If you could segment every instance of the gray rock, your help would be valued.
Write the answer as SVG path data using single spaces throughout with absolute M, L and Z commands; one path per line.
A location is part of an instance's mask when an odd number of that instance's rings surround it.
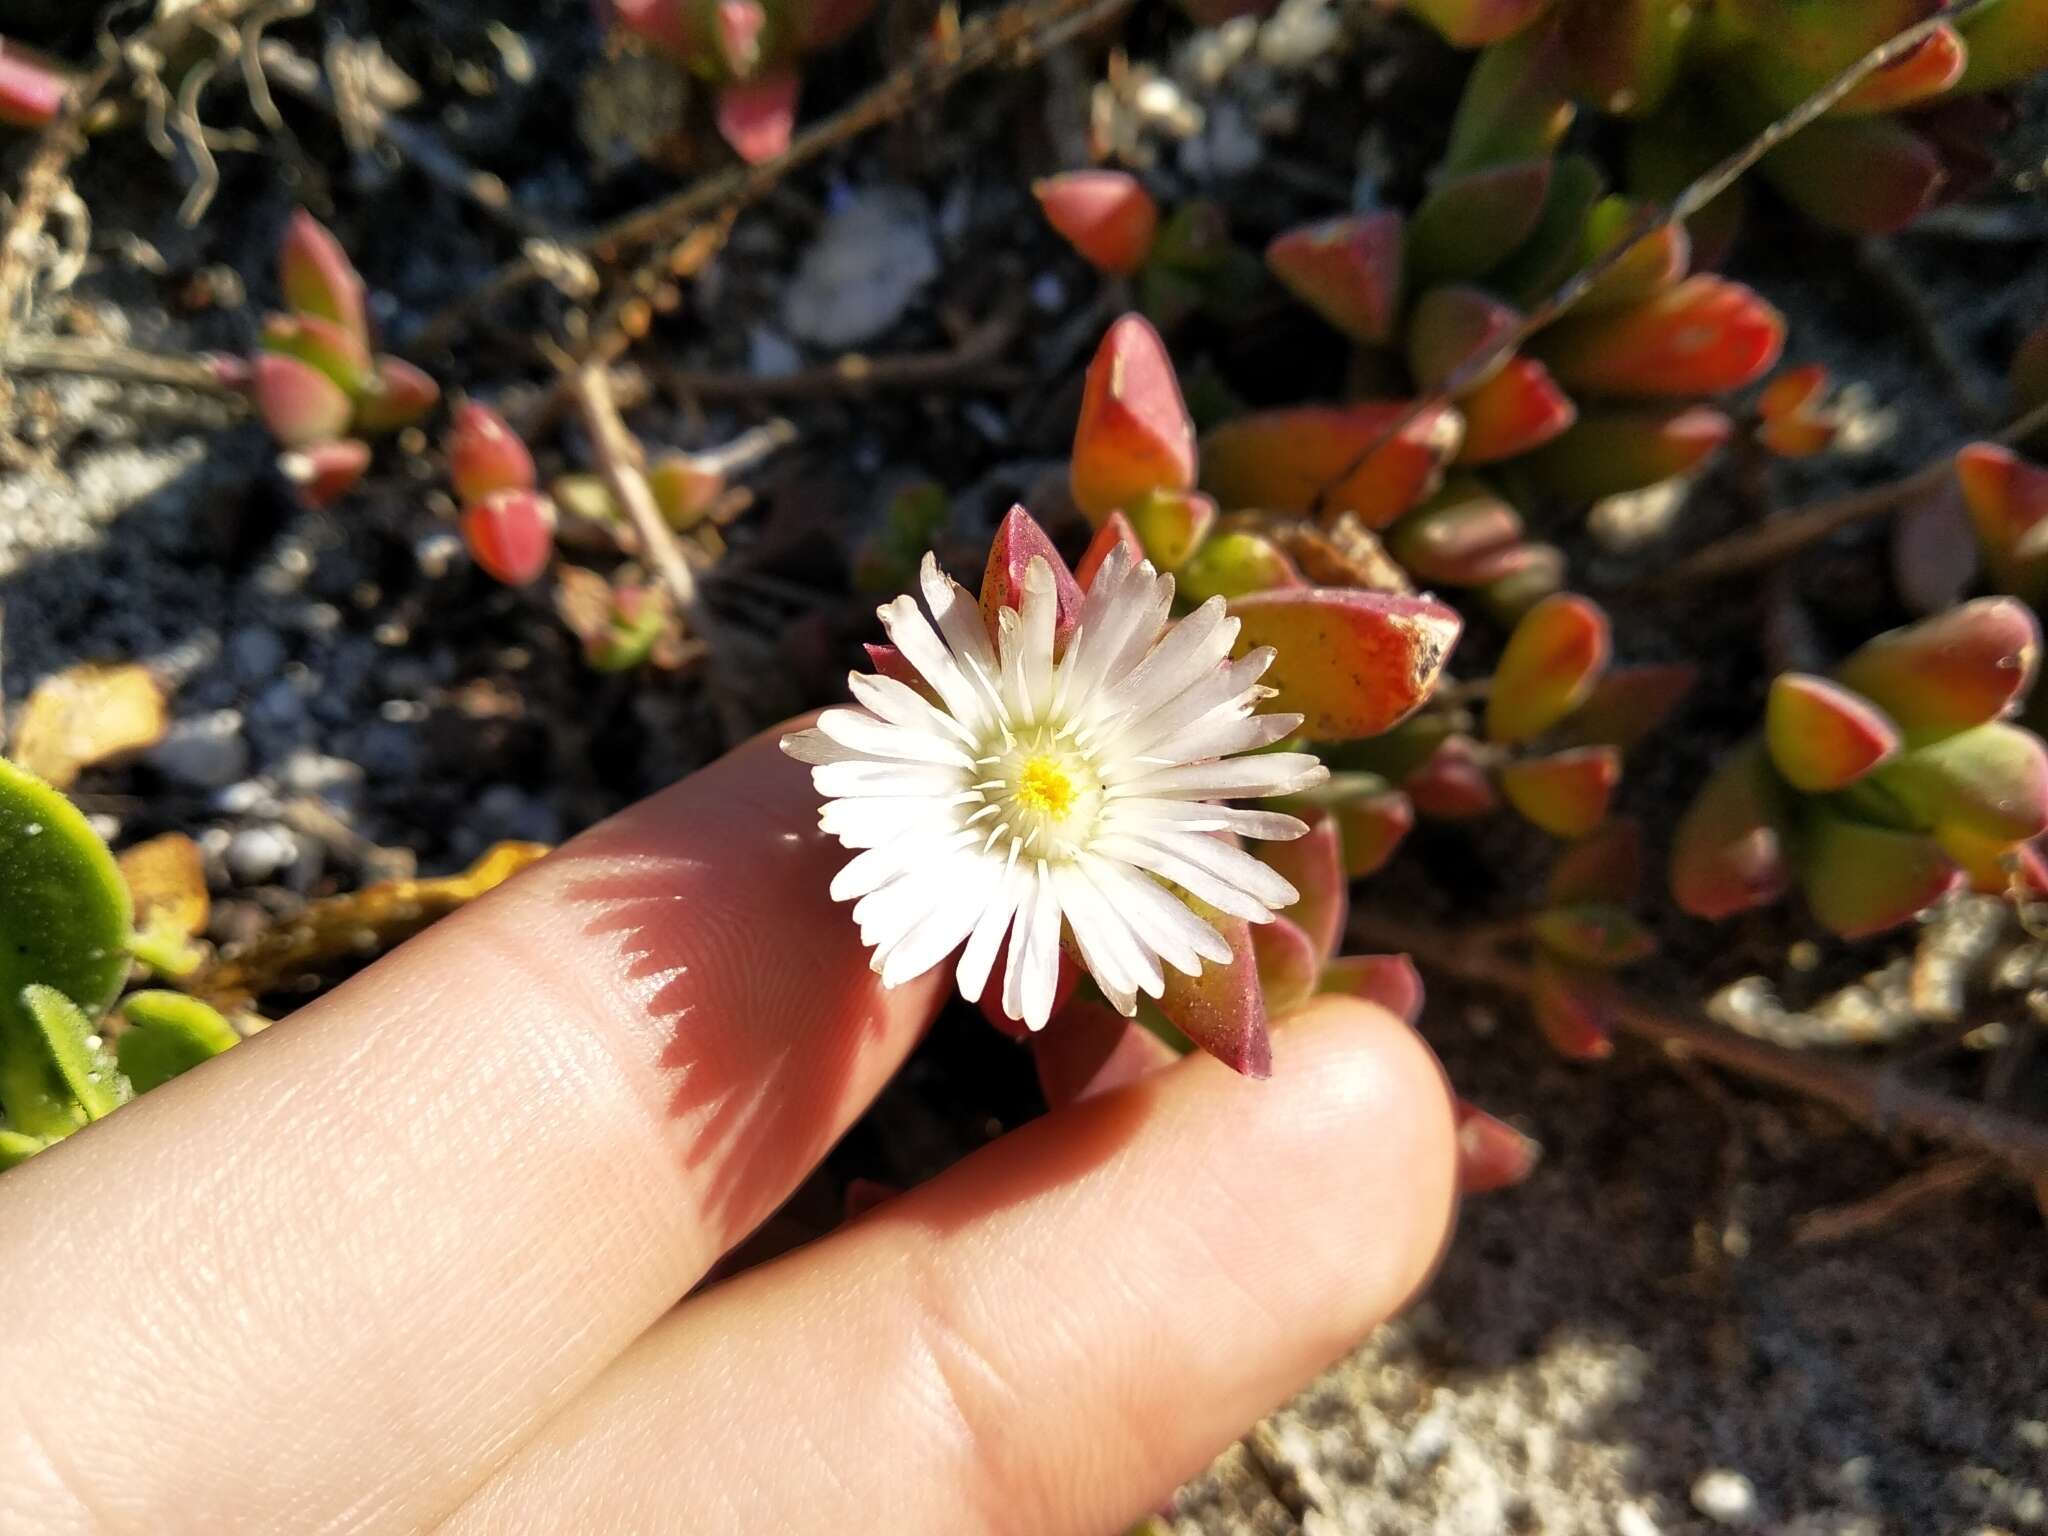
M 782 301 L 782 325 L 799 340 L 822 348 L 841 349 L 869 341 L 892 327 L 940 269 L 929 213 L 922 197 L 909 188 L 882 186 L 855 193 L 827 219 L 821 233 L 804 254 Z
M 284 640 L 275 630 L 265 626 L 253 625 L 236 631 L 227 644 L 227 663 L 237 680 L 246 685 L 257 685 L 276 678 L 288 657 Z
M 262 884 L 293 865 L 301 857 L 298 842 L 286 828 L 272 825 L 259 825 L 242 829 L 231 836 L 224 854 L 224 861 L 229 874 L 239 883 L 246 885 Z
M 351 810 L 360 803 L 366 770 L 355 762 L 302 748 L 288 754 L 278 775 L 284 787 L 293 794 L 317 796 L 338 809 Z
M 149 752 L 147 760 L 157 771 L 186 786 L 209 789 L 221 788 L 245 776 L 250 758 L 242 714 L 235 710 L 225 709 L 173 722 L 162 741 Z

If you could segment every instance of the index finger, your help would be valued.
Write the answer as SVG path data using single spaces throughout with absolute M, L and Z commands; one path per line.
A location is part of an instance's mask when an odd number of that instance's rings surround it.
M 0 1267 L 10 1291 L 0 1350 L 0 1530 L 408 1529 L 446 1510 L 676 1301 L 725 1248 L 770 1213 L 892 1073 L 937 1003 L 936 976 L 885 994 L 827 880 L 844 855 L 820 836 L 807 771 L 777 751 L 771 734 L 596 829 L 275 1029 L 42 1155 L 0 1184 Z

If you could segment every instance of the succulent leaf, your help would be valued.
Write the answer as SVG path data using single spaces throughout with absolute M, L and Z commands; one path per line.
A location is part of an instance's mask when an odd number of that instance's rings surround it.
M 1765 739 L 1774 766 L 1790 786 L 1808 794 L 1828 793 L 1847 787 L 1898 754 L 1902 739 L 1895 725 L 1865 698 L 1829 680 L 1808 674 L 1787 672 L 1773 680 L 1767 702 Z
M 1496 742 L 1510 743 L 1528 740 L 1558 724 L 1587 698 L 1610 660 L 1611 644 L 1608 618 L 1598 605 L 1576 594 L 1558 593 L 1532 606 L 1511 634 L 1493 679 L 1486 714 L 1487 735 Z
M 1113 512 L 1126 509 L 1156 491 L 1182 492 L 1195 488 L 1196 448 L 1193 429 L 1170 358 L 1156 329 L 1140 315 L 1126 314 L 1111 325 L 1088 368 L 1071 461 L 1071 488 L 1076 505 L 1096 524 Z
M 1229 611 L 1241 622 L 1236 654 L 1271 644 L 1278 654 L 1263 681 L 1277 690 L 1272 709 L 1304 715 L 1304 732 L 1314 738 L 1336 740 L 1380 734 L 1414 711 L 1433 691 L 1463 624 L 1454 610 L 1429 598 L 1347 589 L 1315 588 L 1254 593 L 1234 600 Z
M 1976 599 L 1915 624 L 1877 636 L 1845 660 L 1835 673 L 1838 682 L 1871 700 L 1897 723 L 1912 746 L 2000 717 L 2027 692 L 2033 681 L 2041 644 L 2039 624 L 2027 605 L 2006 596 Z
M 1770 767 L 1761 742 L 1751 742 L 1722 760 L 1680 820 L 1671 857 L 1670 879 L 1673 896 L 1680 908 L 1698 917 L 1716 920 L 1772 903 L 1784 894 L 1792 878 L 1785 836 L 1788 811 L 1787 792 Z
M 1150 251 L 1158 222 L 1158 206 L 1137 179 L 1122 171 L 1096 169 L 1067 172 L 1034 182 L 1032 190 L 1049 224 L 1098 270 L 1111 275 L 1127 275 L 1139 269 Z
M 1621 773 L 1621 753 L 1608 745 L 1571 748 L 1542 757 L 1517 760 L 1502 766 L 1499 785 L 1508 802 L 1527 820 L 1544 831 L 1561 838 L 1579 838 L 1595 830 L 1605 818 Z

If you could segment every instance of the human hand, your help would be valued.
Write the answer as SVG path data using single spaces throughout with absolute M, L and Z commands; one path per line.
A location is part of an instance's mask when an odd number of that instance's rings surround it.
M 1129 1522 L 1416 1291 L 1446 1240 L 1457 1177 L 1450 1097 L 1427 1047 L 1384 1010 L 1321 998 L 1277 1027 L 1272 1080 L 1248 1082 L 1202 1055 L 1045 1117 L 806 1248 L 676 1303 L 801 1180 L 898 1067 L 946 993 L 946 970 L 885 993 L 827 881 L 845 853 L 815 831 L 816 795 L 770 734 L 593 831 L 270 1031 L 52 1148 L 0 1180 L 0 1532 L 546 1531 L 1101 1533 Z

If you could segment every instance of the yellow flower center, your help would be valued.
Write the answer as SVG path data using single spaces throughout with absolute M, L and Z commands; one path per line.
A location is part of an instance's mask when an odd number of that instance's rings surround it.
M 1018 774 L 1013 797 L 1015 805 L 1057 820 L 1065 818 L 1072 807 L 1076 792 L 1073 780 L 1060 764 L 1049 756 L 1039 755 L 1026 760 Z

